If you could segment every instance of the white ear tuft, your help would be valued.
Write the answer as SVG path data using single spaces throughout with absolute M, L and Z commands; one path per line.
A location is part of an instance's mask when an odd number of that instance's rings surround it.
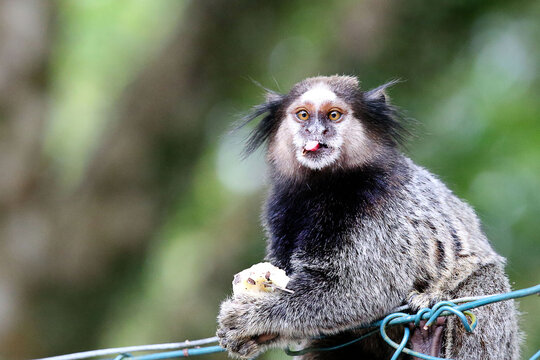
M 369 101 L 373 101 L 384 102 L 388 104 L 390 101 L 390 99 L 386 92 L 386 89 L 400 82 L 402 82 L 398 79 L 391 81 L 376 88 L 368 91 L 365 94 L 365 98 Z
M 381 89 L 377 88 L 366 93 L 366 98 L 371 101 L 376 101 L 388 103 L 389 102 L 389 98 L 385 91 L 385 89 Z
M 265 94 L 265 99 L 267 103 L 280 101 L 283 97 L 284 96 L 280 94 L 272 91 L 267 91 Z

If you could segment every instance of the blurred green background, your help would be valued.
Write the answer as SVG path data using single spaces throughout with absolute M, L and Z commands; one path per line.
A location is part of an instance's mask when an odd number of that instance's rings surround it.
M 252 79 L 272 89 L 286 92 L 292 84 L 308 76 L 333 73 L 358 75 L 365 90 L 397 77 L 405 81 L 390 90 L 393 101 L 419 122 L 405 151 L 416 161 L 440 176 L 457 194 L 474 205 L 495 248 L 508 259 L 507 269 L 515 289 L 540 284 L 540 65 L 540 1 L 393 1 L 389 0 L 341 1 L 202 1 L 158 0 L 78 1 L 0 0 L 0 281 L 0 358 L 14 359 L 53 355 L 105 347 L 176 341 L 213 336 L 218 305 L 231 290 L 232 274 L 262 260 L 265 240 L 258 219 L 266 184 L 264 158 L 261 152 L 242 162 L 239 155 L 245 133 L 227 134 L 230 124 L 264 98 Z M 523 356 L 531 356 L 540 346 L 540 299 L 532 297 L 521 300 L 522 328 L 527 335 Z M 287 358 L 278 351 L 272 351 L 265 359 Z M 206 357 L 224 359 L 224 353 Z

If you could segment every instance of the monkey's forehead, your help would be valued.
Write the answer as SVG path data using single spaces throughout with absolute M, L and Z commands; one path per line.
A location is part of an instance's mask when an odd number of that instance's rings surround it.
M 327 101 L 331 101 L 336 100 L 337 96 L 327 84 L 323 82 L 319 82 L 301 95 L 299 100 L 302 102 L 308 102 L 317 105 Z
M 289 94 L 292 97 L 296 98 L 313 97 L 320 98 L 321 96 L 330 97 L 342 97 L 357 92 L 359 89 L 359 82 L 356 77 L 335 75 L 333 76 L 320 76 L 308 78 L 294 85 Z M 325 88 L 325 92 L 321 90 Z M 333 92 L 332 96 L 329 92 Z
M 285 109 L 286 112 L 290 113 L 298 111 L 299 107 L 305 108 L 310 112 L 315 112 L 322 111 L 327 112 L 334 107 L 338 107 L 342 109 L 342 111 L 349 112 L 350 110 L 350 106 L 345 99 L 334 92 L 327 83 L 319 82 L 298 97 L 294 98 Z

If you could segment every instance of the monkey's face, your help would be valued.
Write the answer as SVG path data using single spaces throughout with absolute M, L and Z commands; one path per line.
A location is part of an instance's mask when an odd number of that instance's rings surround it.
M 254 112 L 246 117 L 245 124 L 251 121 L 263 114 L 267 114 L 253 131 L 247 143 L 246 154 L 251 153 L 268 140 L 268 160 L 280 174 L 290 177 L 301 177 L 312 172 L 322 170 L 343 170 L 360 167 L 366 164 L 384 160 L 385 156 L 395 149 L 402 138 L 403 129 L 398 111 L 388 103 L 384 90 L 396 82 L 390 82 L 367 92 L 360 90 L 358 81 L 355 77 L 345 76 L 321 77 L 307 78 L 295 85 L 288 94 L 268 93 L 266 102 L 254 108 Z
M 305 92 L 286 109 L 285 125 L 292 134 L 292 150 L 299 163 L 311 169 L 319 169 L 334 163 L 339 157 L 343 143 L 342 131 L 346 124 L 350 119 L 352 110 L 343 101 L 339 100 L 337 96 L 326 84 L 321 82 Z
M 352 106 L 346 101 L 346 97 L 333 88 L 332 84 L 324 81 L 312 83 L 294 96 L 288 106 L 284 109 L 282 121 L 273 140 L 270 145 L 270 157 L 280 168 L 295 169 L 299 165 L 314 170 L 334 167 L 345 168 L 360 164 L 373 150 L 368 147 L 368 139 L 361 123 L 356 117 Z

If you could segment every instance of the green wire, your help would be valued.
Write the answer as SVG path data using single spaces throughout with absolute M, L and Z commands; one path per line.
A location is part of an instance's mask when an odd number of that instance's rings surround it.
M 297 350 L 285 349 L 286 355 L 295 356 L 317 351 L 332 351 L 348 346 L 364 339 L 380 331 L 384 340 L 396 350 L 391 360 L 395 360 L 402 352 L 427 360 L 447 360 L 419 353 L 405 347 L 410 337 L 410 331 L 408 327 L 404 327 L 404 335 L 399 345 L 387 336 L 385 327 L 401 324 L 414 323 L 418 326 L 420 320 L 427 320 L 426 326 L 430 325 L 440 316 L 457 315 L 468 331 L 473 331 L 477 324 L 477 317 L 469 310 L 496 302 L 519 298 L 535 294 L 540 294 L 540 284 L 535 286 L 506 293 L 489 296 L 459 305 L 449 301 L 438 302 L 432 309 L 426 308 L 420 310 L 414 315 L 402 313 L 391 313 L 382 320 L 363 326 L 350 329 L 355 330 L 362 328 L 377 328 L 351 341 L 336 346 L 324 348 L 308 348 Z M 205 343 L 218 342 L 217 337 L 186 342 L 186 348 L 175 351 L 162 352 L 138 356 L 134 356 L 126 352 L 116 352 L 117 356 L 114 360 L 130 359 L 139 360 L 156 360 L 209 354 L 227 351 L 219 345 L 196 348 L 191 346 Z M 42 360 L 74 360 L 94 357 L 107 354 L 113 354 L 115 349 L 105 349 L 41 359 Z M 142 351 L 147 351 L 160 346 L 169 346 L 177 344 L 158 344 L 124 348 L 121 350 Z M 540 350 L 529 359 L 530 360 L 540 360 Z M 472 319 L 469 325 L 466 315 Z

